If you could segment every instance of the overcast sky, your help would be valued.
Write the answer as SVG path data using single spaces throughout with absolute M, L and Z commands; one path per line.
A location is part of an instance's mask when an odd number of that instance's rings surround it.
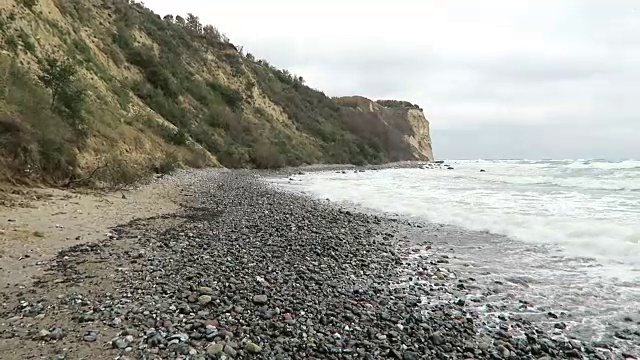
M 556 0 L 450 1 L 442 0 L 365 2 L 360 0 L 291 1 L 237 0 L 222 2 L 195 0 L 147 0 L 145 4 L 161 15 L 195 13 L 205 23 L 213 24 L 229 36 L 233 43 L 281 68 L 286 68 L 306 79 L 308 84 L 332 96 L 359 94 L 373 99 L 386 98 L 407 100 L 421 105 L 430 121 L 436 158 L 636 158 L 640 158 L 640 1 Z

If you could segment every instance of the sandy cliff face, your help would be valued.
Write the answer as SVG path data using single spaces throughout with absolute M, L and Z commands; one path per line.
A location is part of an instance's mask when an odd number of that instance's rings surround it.
M 158 15 L 135 0 L 40 0 L 36 1 L 0 0 L 0 44 L 7 45 L 0 48 L 0 181 L 45 181 L 52 184 L 67 184 L 70 180 L 87 179 L 115 184 L 131 181 L 149 172 L 168 171 L 176 167 L 223 166 L 233 168 L 269 168 L 321 163 L 377 164 L 396 161 L 433 159 L 428 122 L 418 106 L 400 100 L 374 101 L 358 96 L 335 99 L 306 85 L 304 79 L 285 69 L 280 69 L 234 45 L 212 25 L 202 24 L 197 16 Z M 55 70 L 65 70 L 64 87 L 55 88 L 43 82 Z
M 429 123 L 422 110 L 416 105 L 404 101 L 386 100 L 373 101 L 362 96 L 336 98 L 338 104 L 351 109 L 352 113 L 348 116 L 350 124 L 354 131 L 370 136 L 378 142 L 389 155 L 389 161 L 418 160 L 434 160 L 431 141 Z
M 407 136 L 406 140 L 414 147 L 415 151 L 414 155 L 418 158 L 433 161 L 434 158 L 430 133 L 430 124 L 422 110 L 412 109 L 407 111 L 407 120 L 413 130 L 413 136 Z

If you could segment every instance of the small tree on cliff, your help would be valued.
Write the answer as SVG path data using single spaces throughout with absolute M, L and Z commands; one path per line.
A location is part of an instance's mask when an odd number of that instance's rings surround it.
M 52 101 L 50 107 L 53 109 L 60 93 L 71 87 L 78 69 L 68 60 L 61 60 L 52 56 L 49 56 L 44 59 L 40 65 L 41 73 L 38 77 L 42 84 L 52 92 Z
M 187 16 L 186 23 L 188 28 L 192 31 L 197 34 L 201 34 L 203 30 L 202 25 L 200 22 L 199 17 L 191 13 L 188 13 Z
M 163 19 L 168 22 L 172 23 L 174 22 L 174 18 L 173 15 L 169 14 L 167 15 L 165 15 Z
M 221 34 L 219 30 L 213 26 L 211 25 L 207 25 L 203 27 L 203 33 L 205 37 L 208 41 L 213 41 L 218 42 L 216 41 L 221 41 Z
M 76 130 L 84 131 L 85 123 L 83 115 L 84 102 L 85 98 L 85 90 L 76 84 L 75 78 L 78 70 L 70 60 L 61 60 L 53 56 L 47 56 L 42 61 L 40 65 L 41 74 L 37 77 L 43 85 L 51 91 L 52 97 L 50 108 L 57 113 L 62 116 L 64 120 Z

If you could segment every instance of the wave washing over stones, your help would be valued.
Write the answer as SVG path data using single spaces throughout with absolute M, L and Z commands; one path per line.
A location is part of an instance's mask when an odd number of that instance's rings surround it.
M 202 172 L 193 186 L 183 189 L 185 203 L 182 211 L 173 215 L 138 220 L 114 229 L 114 236 L 100 243 L 79 245 L 60 253 L 40 280 L 31 286 L 3 292 L 0 334 L 0 354 L 3 359 L 41 358 L 48 359 L 249 359 L 553 359 L 574 358 L 603 359 L 614 358 L 610 351 L 573 341 L 553 340 L 523 320 L 505 319 L 498 331 L 481 331 L 477 315 L 467 309 L 465 301 L 451 297 L 452 291 L 473 280 L 450 277 L 443 257 L 424 258 L 411 255 L 428 245 L 429 239 L 411 238 L 411 223 L 358 213 L 323 202 L 273 189 L 249 172 Z M 423 281 L 407 283 L 407 275 L 416 273 Z M 450 300 L 424 302 L 424 298 Z

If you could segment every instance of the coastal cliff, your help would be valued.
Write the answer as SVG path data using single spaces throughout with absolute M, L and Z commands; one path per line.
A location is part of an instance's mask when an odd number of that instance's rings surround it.
M 407 111 L 407 119 L 414 132 L 414 136 L 407 136 L 407 140 L 412 144 L 415 150 L 414 155 L 416 158 L 433 161 L 434 159 L 430 131 L 430 124 L 423 111 L 415 109 L 411 109 Z
M 303 77 L 278 68 L 235 45 L 216 27 L 201 23 L 196 14 L 159 16 L 140 3 L 124 0 L 5 0 L 0 3 L 0 131 L 0 181 L 21 182 L 44 182 L 56 185 L 98 181 L 115 184 L 132 181 L 151 172 L 167 172 L 179 167 L 270 168 L 322 163 L 378 164 L 392 161 L 433 159 L 428 122 L 418 106 L 400 101 L 373 101 L 359 97 L 333 99 L 306 85 Z M 359 98 L 355 107 L 349 99 Z
M 424 160 L 433 161 L 434 159 L 431 140 L 429 122 L 419 106 L 405 101 L 387 100 L 381 100 L 373 101 L 361 96 L 335 98 L 340 105 L 348 108 L 352 111 L 349 115 L 349 119 L 353 124 L 354 130 L 361 134 L 371 133 L 371 137 L 377 139 L 384 144 L 391 161 L 416 160 Z

